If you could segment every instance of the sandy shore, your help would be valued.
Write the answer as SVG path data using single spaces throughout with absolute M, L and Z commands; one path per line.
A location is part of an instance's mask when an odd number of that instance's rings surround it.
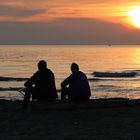
M 131 140 L 140 139 L 140 101 L 138 100 L 133 101 L 125 100 L 118 100 L 94 100 L 84 104 L 70 104 L 67 102 L 61 102 L 42 104 L 35 103 L 31 103 L 28 110 L 21 110 L 21 101 L 8 101 L 0 100 L 0 140 L 43 140 L 49 139 L 50 140 L 64 140 L 62 139 L 71 140 L 82 140 L 80 139 L 89 140 L 94 140 L 92 139 L 100 140 Z

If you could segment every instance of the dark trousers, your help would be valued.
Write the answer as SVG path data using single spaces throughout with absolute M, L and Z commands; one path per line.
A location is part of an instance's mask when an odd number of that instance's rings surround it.
M 63 87 L 61 90 L 61 100 L 64 100 L 68 98 L 69 101 L 77 101 L 75 102 L 80 101 L 80 102 L 83 101 L 88 101 L 89 100 L 89 96 L 87 95 L 88 96 L 84 95 L 84 97 L 81 93 L 81 95 L 77 93 L 74 94 L 71 90 L 70 92 L 70 89 L 66 87 Z M 77 94 L 77 95 L 76 96 L 76 94 Z
M 67 87 L 63 87 L 61 90 L 61 100 L 65 100 L 69 95 L 69 89 Z
M 27 87 L 25 91 L 25 94 L 24 99 L 22 104 L 23 106 L 23 108 L 27 108 L 28 106 L 28 104 L 30 100 L 30 99 L 32 95 L 32 100 L 37 99 L 37 92 L 35 92 L 35 88 L 31 86 L 32 87 Z
M 45 92 L 43 91 L 42 93 L 39 89 L 38 91 L 35 87 L 29 86 L 31 87 L 27 87 L 25 93 L 24 99 L 22 103 L 22 107 L 26 109 L 27 108 L 30 101 L 31 96 L 33 101 L 34 100 L 41 102 L 56 101 L 57 97 L 57 93 L 55 96 L 53 93 L 51 95 L 47 95 L 47 91 Z

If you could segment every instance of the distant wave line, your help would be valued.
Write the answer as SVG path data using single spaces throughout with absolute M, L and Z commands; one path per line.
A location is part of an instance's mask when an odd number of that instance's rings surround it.
M 3 87 L 5 88 L 1 87 L 0 86 L 0 91 L 18 91 L 22 89 L 24 88 L 22 87 L 5 87 L 7 88 Z
M 21 78 L 9 77 L 5 77 L 1 76 L 0 79 L 0 81 L 25 81 L 29 79 L 30 78 Z
M 27 78 L 15 77 L 8 77 L 0 76 L 0 81 L 8 81 L 6 82 L 14 81 L 18 81 L 16 82 L 21 81 L 26 81 L 30 79 L 31 78 Z M 62 80 L 64 78 L 55 78 L 58 80 Z
M 0 87 L 0 91 L 12 91 L 25 92 L 25 89 L 27 88 L 23 87 Z M 61 89 L 57 89 L 57 92 L 61 92 Z

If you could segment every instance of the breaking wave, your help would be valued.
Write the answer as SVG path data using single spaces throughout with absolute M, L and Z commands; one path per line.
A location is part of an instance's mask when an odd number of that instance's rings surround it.
M 93 72 L 94 77 L 113 77 L 118 78 L 125 77 L 123 78 L 127 77 L 125 78 L 130 77 L 135 77 L 137 74 L 137 72 Z

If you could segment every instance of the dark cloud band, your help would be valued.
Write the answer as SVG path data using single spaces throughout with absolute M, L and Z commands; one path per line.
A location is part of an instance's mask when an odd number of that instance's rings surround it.
M 17 7 L 4 6 L 0 6 L 0 16 L 5 16 L 20 17 L 27 17 L 37 15 L 42 13 L 46 11 L 43 9 L 29 9 Z

